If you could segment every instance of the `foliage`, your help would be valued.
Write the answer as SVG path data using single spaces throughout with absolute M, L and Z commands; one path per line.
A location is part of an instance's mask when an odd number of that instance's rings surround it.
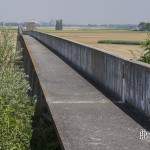
M 31 143 L 31 149 L 34 150 L 60 150 L 60 146 L 58 142 L 57 135 L 56 137 L 55 129 L 54 129 L 52 120 L 51 118 L 50 120 L 51 116 L 47 111 L 47 113 L 44 111 L 39 113 L 39 109 L 38 111 L 39 106 L 38 106 L 39 104 L 37 103 L 37 107 L 33 121 L 33 133 Z
M 143 49 L 144 47 L 144 54 L 141 58 L 140 60 L 146 63 L 149 63 L 150 65 L 150 34 L 149 32 L 148 37 L 142 44 Z
M 4 29 L 0 31 L 0 137 L 0 149 L 3 150 L 29 150 L 30 148 L 30 141 L 32 134 L 32 127 L 31 125 L 32 117 L 34 110 L 34 103 L 31 99 L 27 94 L 27 92 L 30 88 L 28 83 L 26 79 L 26 76 L 20 68 L 15 64 L 17 52 L 15 47 L 16 33 L 12 32 L 13 31 L 5 30 Z
M 56 24 L 55 29 L 58 30 L 63 30 L 63 20 L 61 18 L 60 20 L 56 20 Z
M 97 42 L 100 44 L 117 44 L 130 45 L 141 45 L 141 42 L 137 41 L 130 41 L 116 40 L 102 40 Z
M 142 31 L 150 31 L 150 23 L 142 22 L 138 25 L 139 30 Z
M 15 49 L 15 36 L 14 32 L 4 29 L 3 29 L 1 30 L 0 31 L 0 67 L 1 69 L 11 65 L 14 63 L 16 50 Z
M 15 69 L 11 67 L 12 68 L 7 68 L 2 72 L 0 72 L 0 124 L 0 136 L 1 134 L 0 143 L 0 149 L 5 150 L 29 150 L 31 135 L 32 135 L 31 124 L 31 118 L 33 114 L 33 104 L 31 100 L 27 95 L 27 92 L 29 88 L 29 86 L 26 80 L 25 79 L 25 74 L 20 71 L 20 70 L 15 68 Z

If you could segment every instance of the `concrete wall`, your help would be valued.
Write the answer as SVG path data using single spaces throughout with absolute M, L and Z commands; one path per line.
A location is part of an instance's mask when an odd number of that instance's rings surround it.
M 90 80 L 94 81 L 103 92 L 117 100 L 123 102 L 127 102 L 131 104 L 139 110 L 144 113 L 148 116 L 150 116 L 150 65 L 145 64 L 140 62 L 134 62 L 123 59 L 93 48 L 83 45 L 64 39 L 54 36 L 38 32 L 32 31 L 27 33 L 29 34 L 37 39 L 50 48 L 56 53 L 63 57 L 69 63 L 82 73 L 87 76 Z

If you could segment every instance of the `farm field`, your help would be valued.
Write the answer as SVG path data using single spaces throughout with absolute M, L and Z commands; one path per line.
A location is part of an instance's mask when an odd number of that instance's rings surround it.
M 51 34 L 64 38 L 81 43 L 97 48 L 108 52 L 121 57 L 128 59 L 138 59 L 143 53 L 143 48 L 142 50 L 141 46 L 135 45 L 131 45 L 105 44 L 98 44 L 97 42 L 100 40 L 113 40 L 138 41 L 142 41 L 146 39 L 147 38 L 147 34 L 146 32 L 142 32 L 123 30 L 112 30 L 106 29 L 108 30 L 102 29 L 66 29 L 62 31 L 55 31 L 54 29 L 42 28 L 38 28 L 39 31 L 46 33 Z

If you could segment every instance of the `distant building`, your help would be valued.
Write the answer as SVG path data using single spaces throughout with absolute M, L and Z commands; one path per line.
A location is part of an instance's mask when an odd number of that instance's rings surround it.
M 37 24 L 34 22 L 26 22 L 25 21 L 24 26 L 27 32 L 28 31 L 32 31 L 36 29 Z

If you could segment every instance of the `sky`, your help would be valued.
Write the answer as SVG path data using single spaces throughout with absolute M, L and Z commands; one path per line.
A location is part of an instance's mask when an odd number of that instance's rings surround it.
M 69 24 L 136 24 L 142 21 L 150 21 L 150 0 L 0 0 L 0 21 L 15 21 L 19 22 L 30 21 L 45 21 L 49 22 L 52 19 L 63 19 L 64 23 Z

